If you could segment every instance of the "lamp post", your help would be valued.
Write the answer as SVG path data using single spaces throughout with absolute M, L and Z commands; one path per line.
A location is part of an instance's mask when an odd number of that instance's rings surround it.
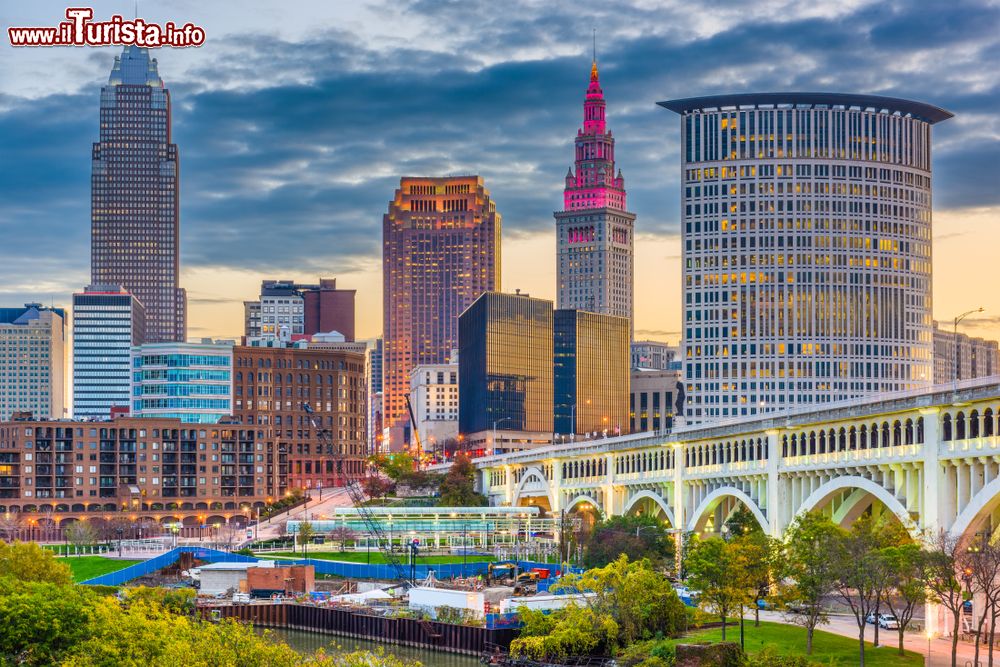
M 505 421 L 513 421 L 513 417 L 504 417 L 500 419 L 493 421 L 493 438 L 492 442 L 493 450 L 493 455 L 497 454 L 497 426 Z
M 120 560 L 122 557 L 122 538 L 124 533 L 124 529 L 121 525 L 116 528 L 117 539 L 118 541 L 118 556 Z
M 968 311 L 954 318 L 953 323 L 953 356 L 954 380 L 953 389 L 957 389 L 957 383 L 960 378 L 957 332 L 959 323 L 963 321 L 968 316 L 976 313 L 980 313 L 984 311 L 984 307 L 978 307 L 980 308 Z

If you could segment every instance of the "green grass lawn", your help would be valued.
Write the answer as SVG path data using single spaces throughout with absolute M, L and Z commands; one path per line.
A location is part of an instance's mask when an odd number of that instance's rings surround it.
M 338 552 L 316 551 L 309 550 L 307 554 L 309 558 L 320 560 L 326 560 L 356 563 L 368 563 L 369 556 L 368 552 Z M 435 555 L 431 556 L 418 556 L 417 565 L 425 565 L 455 563 L 459 564 L 463 562 L 462 556 L 448 555 Z M 302 552 L 277 552 L 279 553 L 260 554 L 260 558 L 303 558 Z M 380 551 L 371 551 L 370 556 L 370 564 L 384 564 L 388 562 Z M 465 563 L 486 562 L 496 560 L 490 556 L 478 556 L 470 555 L 466 557 Z M 408 553 L 397 553 L 400 562 L 408 563 Z
M 82 556 L 61 558 L 56 559 L 70 566 L 73 575 L 74 581 L 79 582 L 109 573 L 117 571 L 141 562 L 140 560 L 124 560 L 112 559 L 99 556 Z
M 753 654 L 768 646 L 772 647 L 782 655 L 805 656 L 806 632 L 803 627 L 763 621 L 759 627 L 753 627 L 752 619 L 747 619 L 745 626 L 745 647 L 747 652 Z M 857 665 L 859 647 L 856 639 L 817 630 L 814 635 L 812 660 L 823 665 Z M 889 638 L 883 630 L 882 639 L 893 643 L 875 649 L 869 641 L 866 650 L 866 665 L 873 667 L 896 667 L 924 665 L 923 655 L 908 651 L 904 657 L 898 655 L 895 643 L 896 635 L 894 631 Z M 694 632 L 682 641 L 711 642 L 721 641 L 721 627 Z M 727 641 L 739 642 L 739 626 L 728 626 L 727 631 Z

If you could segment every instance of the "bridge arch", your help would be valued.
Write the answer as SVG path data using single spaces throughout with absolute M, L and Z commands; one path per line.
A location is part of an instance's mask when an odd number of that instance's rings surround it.
M 796 516 L 824 507 L 837 494 L 848 489 L 856 490 L 846 500 L 843 506 L 837 511 L 838 523 L 842 525 L 852 523 L 868 505 L 867 501 L 869 496 L 879 501 L 896 517 L 911 536 L 916 540 L 920 537 L 919 529 L 906 509 L 898 499 L 883 487 L 869 479 L 857 476 L 845 476 L 832 479 L 822 485 L 807 497 L 797 511 Z
M 512 505 L 518 505 L 522 499 L 522 494 L 527 483 L 532 480 L 540 482 L 544 489 L 544 494 L 548 501 L 550 510 L 556 506 L 555 499 L 550 485 L 543 472 L 540 467 L 534 466 L 526 468 L 520 480 L 515 489 L 512 501 Z M 532 495 L 527 495 L 523 497 L 536 497 Z
M 703 529 L 709 514 L 717 508 L 719 504 L 728 498 L 734 498 L 746 507 L 753 515 L 765 533 L 769 532 L 769 522 L 754 500 L 743 491 L 730 485 L 715 490 L 704 499 L 692 513 L 687 526 L 687 531 L 699 532 Z
M 623 514 L 628 514 L 642 499 L 649 499 L 655 503 L 664 514 L 671 528 L 676 528 L 676 523 L 673 513 L 662 497 L 650 490 L 642 490 L 632 496 L 624 509 Z
M 601 508 L 600 503 L 592 496 L 586 494 L 582 494 L 577 496 L 567 503 L 563 509 L 568 513 L 574 509 L 578 504 L 590 504 L 596 512 L 601 513 Z
M 963 510 L 958 514 L 949 531 L 950 535 L 957 539 L 962 539 L 970 529 L 977 527 L 981 521 L 992 513 L 1000 502 L 1000 478 L 996 478 L 987 484 L 968 502 Z

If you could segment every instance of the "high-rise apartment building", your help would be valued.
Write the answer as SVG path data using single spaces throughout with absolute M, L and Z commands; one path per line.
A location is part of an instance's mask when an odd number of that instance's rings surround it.
M 179 420 L 186 423 L 215 424 L 233 414 L 233 343 L 225 341 L 215 342 L 208 341 L 200 343 L 161 343 L 145 344 L 132 348 L 132 416 Z
M 65 312 L 58 308 L 47 308 L 37 303 L 30 303 L 21 308 L 0 308 L 0 420 L 8 419 L 16 412 L 30 413 L 37 418 L 61 419 L 65 417 Z
M 453 348 L 458 347 L 458 317 L 482 293 L 499 289 L 501 217 L 480 176 L 436 178 L 403 177 L 383 221 L 383 300 L 384 304 L 383 407 L 384 423 L 393 448 L 401 447 L 405 425 L 409 422 L 404 398 L 409 392 L 410 373 L 416 365 L 444 363 Z
M 487 292 L 479 297 L 459 318 L 459 428 L 470 450 L 507 451 L 523 449 L 551 442 L 553 429 L 554 366 L 553 361 L 553 302 L 524 295 Z
M 942 109 L 913 101 L 866 95 L 818 93 L 768 93 L 709 96 L 659 103 L 682 116 L 683 330 L 687 405 L 686 417 L 693 422 L 748 415 L 930 385 L 932 380 L 931 273 L 931 126 L 952 116 Z
M 618 435 L 629 432 L 630 329 L 627 318 L 576 310 L 555 310 L 553 319 L 554 335 L 553 349 L 554 369 L 554 428 L 556 435 L 591 433 Z
M 91 283 L 105 285 L 121 285 L 142 303 L 146 311 L 146 340 L 150 342 L 184 341 L 186 337 L 186 294 L 179 286 L 179 170 L 177 145 L 172 143 L 170 95 L 157 71 L 157 60 L 150 58 L 147 49 L 128 45 L 116 59 L 107 85 L 101 91 L 99 140 L 92 147 L 92 200 Z
M 337 289 L 335 279 L 321 279 L 318 284 L 299 284 L 289 280 L 262 280 L 258 301 L 244 301 L 245 325 L 245 335 L 248 341 L 257 340 L 265 341 L 276 340 L 287 342 L 315 334 L 337 332 L 344 336 L 344 341 L 353 342 L 355 333 L 355 302 L 356 290 Z
M 992 376 L 1000 373 L 1000 345 L 997 341 L 974 337 L 947 329 L 947 323 L 942 327 L 941 323 L 934 321 L 933 326 L 933 338 L 934 356 L 933 367 L 935 384 L 944 384 L 956 381 Z
M 343 485 L 346 478 L 364 473 L 367 448 L 366 402 L 363 353 L 310 347 L 302 342 L 288 346 L 238 346 L 233 349 L 233 416 L 238 423 L 256 426 L 259 440 L 274 444 L 278 451 L 287 452 L 289 485 L 294 488 L 320 489 Z M 313 409 L 312 416 L 305 409 L 305 403 Z M 319 426 L 323 433 L 314 426 L 313 418 Z
M 555 213 L 557 232 L 557 308 L 574 309 L 623 317 L 629 320 L 631 337 L 633 314 L 633 252 L 635 215 L 627 211 L 624 179 L 619 169 L 616 174 L 614 136 L 606 127 L 604 94 L 600 86 L 596 61 L 592 65 L 590 81 L 584 103 L 584 120 L 575 140 L 575 171 L 571 168 L 565 178 L 564 209 Z
M 131 377 L 130 366 L 131 348 L 145 343 L 145 310 L 141 303 L 131 294 L 119 286 L 93 285 L 86 287 L 84 292 L 73 294 L 73 415 L 75 419 L 110 419 L 113 406 L 129 410 Z

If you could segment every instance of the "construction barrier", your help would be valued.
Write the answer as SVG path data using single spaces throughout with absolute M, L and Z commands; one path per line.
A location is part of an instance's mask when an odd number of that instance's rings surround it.
M 118 586 L 136 578 L 152 574 L 175 563 L 179 558 L 181 553 L 193 553 L 195 559 L 210 562 L 256 562 L 258 559 L 238 554 L 195 546 L 180 546 L 160 555 L 117 571 L 103 575 L 81 582 L 85 585 L 95 585 Z

